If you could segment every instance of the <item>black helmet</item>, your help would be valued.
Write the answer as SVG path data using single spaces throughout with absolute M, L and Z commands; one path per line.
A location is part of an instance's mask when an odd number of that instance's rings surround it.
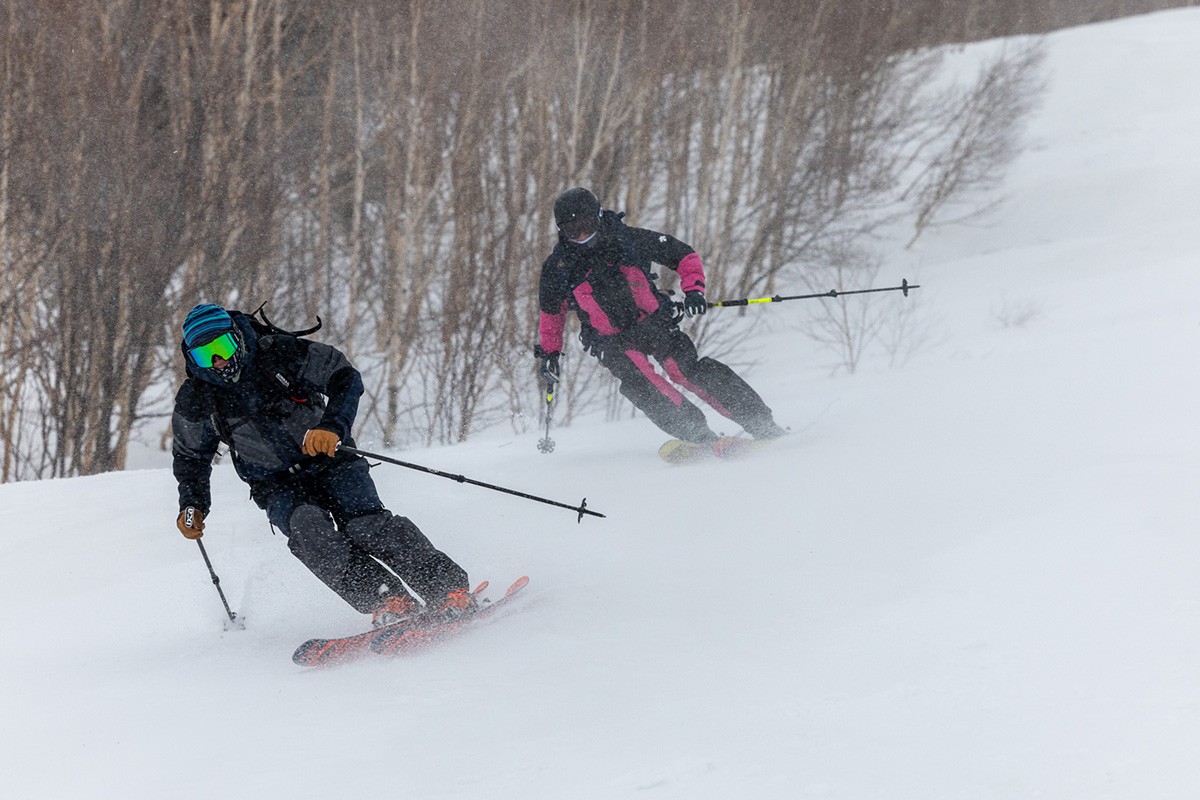
M 592 192 L 584 188 L 573 188 L 560 195 L 555 202 L 554 209 L 555 221 L 558 228 L 565 237 L 572 240 L 586 237 L 597 230 L 601 208 L 599 200 Z

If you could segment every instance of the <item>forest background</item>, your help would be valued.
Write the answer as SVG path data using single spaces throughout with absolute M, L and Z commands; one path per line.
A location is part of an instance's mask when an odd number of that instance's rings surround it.
M 324 323 L 320 338 L 345 350 L 365 375 L 357 435 L 386 447 L 455 442 L 494 425 L 536 426 L 542 400 L 533 371 L 538 270 L 554 241 L 552 201 L 563 189 L 584 184 L 636 225 L 666 230 L 694 245 L 708 265 L 710 299 L 869 286 L 879 268 L 871 242 L 885 228 L 913 240 L 932 226 L 971 220 L 1000 199 L 989 193 L 1020 146 L 1021 121 L 1038 98 L 1037 35 L 955 83 L 932 80 L 955 43 L 1024 34 L 1196 2 L 1091 0 L 688 0 L 669 3 L 587 0 L 551 4 L 525 0 L 299 2 L 292 0 L 0 0 L 0 482 L 122 470 L 136 437 L 167 441 L 171 397 L 182 376 L 178 327 L 188 307 L 209 301 L 250 312 L 262 304 L 282 328 Z M 831 346 L 851 372 L 867 347 L 883 347 L 896 359 L 912 341 L 903 319 L 870 316 L 870 304 L 814 303 L 806 332 Z M 557 423 L 602 404 L 612 416 L 631 410 L 572 344 Z M 707 323 L 693 329 L 710 354 L 725 353 L 754 328 Z

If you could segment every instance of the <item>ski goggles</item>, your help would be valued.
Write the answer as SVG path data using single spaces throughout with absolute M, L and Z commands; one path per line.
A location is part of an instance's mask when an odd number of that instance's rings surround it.
M 214 358 L 219 357 L 228 362 L 239 348 L 239 342 L 233 331 L 228 331 L 207 343 L 188 350 L 189 355 L 198 366 L 206 369 L 212 367 Z
M 573 241 L 585 239 L 592 234 L 595 233 L 598 228 L 599 221 L 598 217 L 587 215 L 569 221 L 559 226 L 559 229 L 566 238 Z

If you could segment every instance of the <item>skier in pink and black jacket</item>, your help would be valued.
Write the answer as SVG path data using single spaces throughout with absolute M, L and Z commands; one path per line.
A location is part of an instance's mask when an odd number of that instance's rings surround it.
M 541 376 L 552 385 L 559 380 L 564 327 L 569 309 L 578 313 L 584 347 L 621 381 L 620 392 L 661 429 L 680 440 L 702 444 L 715 443 L 718 437 L 708 425 L 704 413 L 681 393 L 679 386 L 697 396 L 756 438 L 772 438 L 784 434 L 761 397 L 728 366 L 710 357 L 700 358 L 692 339 L 680 330 L 672 301 L 656 287 L 651 270 L 651 262 L 677 270 L 684 295 L 683 310 L 690 317 L 707 311 L 704 269 L 699 255 L 687 244 L 667 234 L 623 224 L 621 215 L 602 208 L 593 192 L 576 187 L 560 195 L 554 208 L 559 234 L 557 245 L 542 267 L 539 290 Z M 650 359 L 657 361 L 666 377 L 656 370 Z

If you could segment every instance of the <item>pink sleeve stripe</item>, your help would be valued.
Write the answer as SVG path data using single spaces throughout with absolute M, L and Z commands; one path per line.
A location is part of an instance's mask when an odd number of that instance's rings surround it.
M 563 336 L 565 325 L 566 315 L 565 310 L 554 315 L 541 311 L 539 321 L 539 332 L 541 347 L 548 353 L 561 352 L 563 345 Z
M 703 265 L 700 257 L 697 252 L 692 252 L 683 258 L 678 265 L 677 270 L 680 276 L 680 289 L 685 292 L 696 290 L 705 291 L 705 275 Z

